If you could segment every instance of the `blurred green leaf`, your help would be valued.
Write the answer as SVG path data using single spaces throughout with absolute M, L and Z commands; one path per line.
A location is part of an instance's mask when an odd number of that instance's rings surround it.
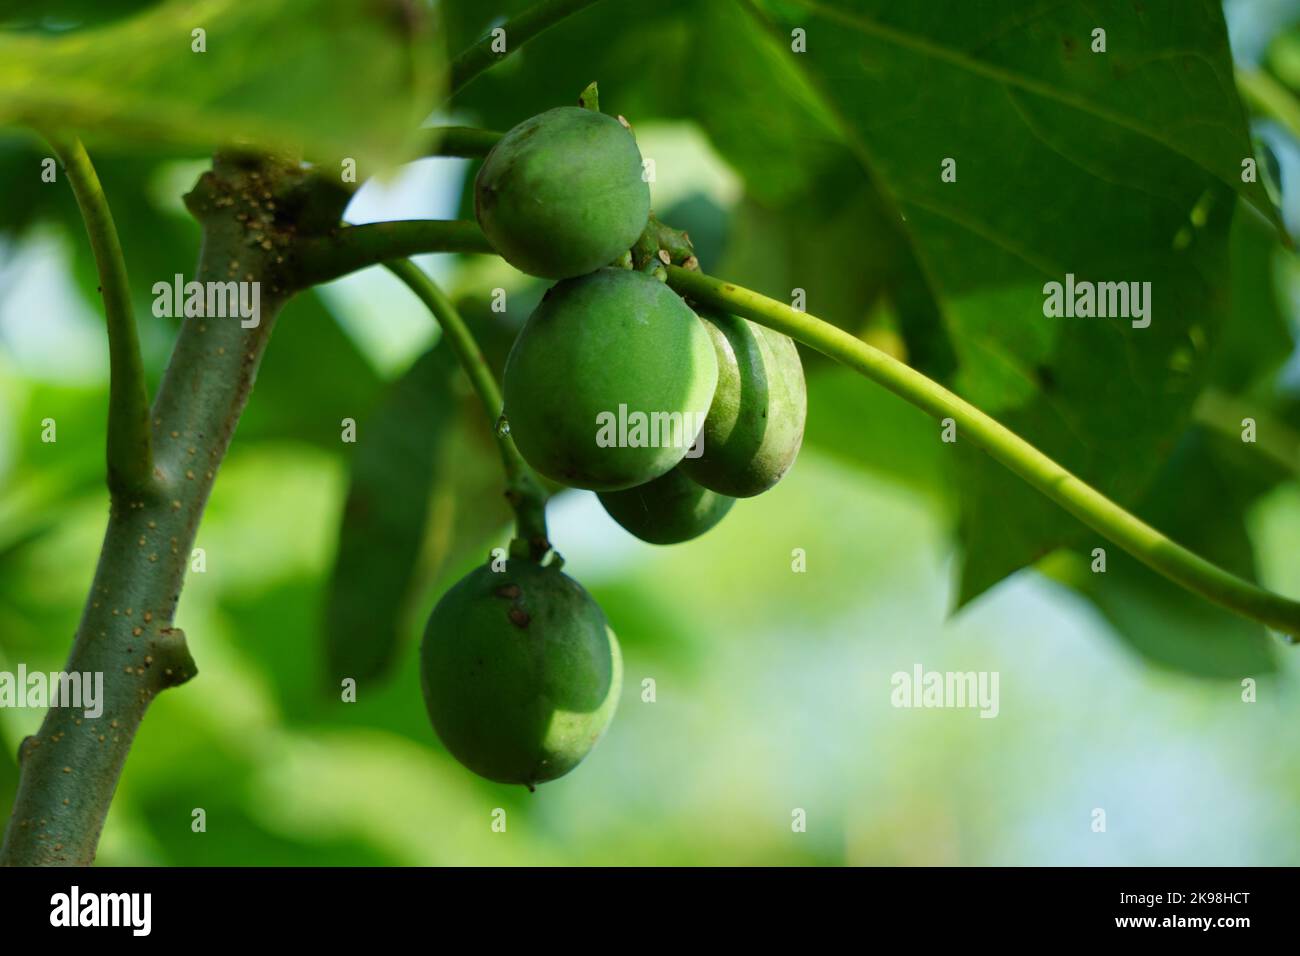
M 212 147 L 238 142 L 294 149 L 325 160 L 355 157 L 365 171 L 389 167 L 415 153 L 418 123 L 438 101 L 444 55 L 428 20 L 414 5 L 390 2 L 318 4 L 312 0 L 202 0 L 193 3 L 176 0 L 108 25 L 56 35 L 0 33 L 0 123 L 29 125 L 83 136 L 90 144 L 135 149 L 156 144 Z M 204 31 L 202 51 L 192 50 L 196 30 Z
M 27 0 L 0 0 L 0 25 L 7 29 L 20 29 L 59 32 L 66 31 L 70 26 L 94 24 L 127 16 L 149 7 L 158 5 L 161 0 L 40 0 L 39 4 Z
M 864 382 L 858 374 L 834 365 L 808 374 L 809 412 L 804 442 L 843 462 L 868 469 L 925 496 L 942 508 L 950 508 L 951 491 L 941 443 L 936 438 L 931 420 L 921 411 L 886 390 Z
M 173 209 L 161 208 L 156 184 L 161 174 L 171 168 L 174 156 L 117 155 L 112 153 L 92 157 L 112 210 L 115 225 L 122 244 L 139 319 L 147 325 L 152 318 L 153 283 L 169 279 L 177 273 L 192 274 L 198 255 L 200 234 L 198 223 L 183 209 L 178 193 Z M 52 183 L 39 182 L 42 162 L 51 156 L 49 148 L 37 137 L 29 135 L 0 135 L 0 174 L 6 181 L 39 183 L 39 188 L 16 189 L 0 211 L 0 234 L 20 240 L 34 224 L 46 220 L 65 231 L 75 264 L 74 277 L 87 301 L 96 312 L 103 311 L 97 272 L 80 211 L 64 177 Z M 167 339 L 174 337 L 174 328 L 168 325 Z
M 248 772 L 232 780 L 187 781 L 184 788 L 158 788 L 147 794 L 139 810 L 149 835 L 170 862 L 185 861 L 185 865 L 208 867 L 248 866 L 254 860 L 258 866 L 396 866 L 394 858 L 356 836 L 317 835 L 314 839 L 295 839 L 267 827 L 234 784 L 247 784 Z M 221 839 L 196 839 L 189 827 L 176 824 L 191 818 L 193 807 L 202 807 L 210 820 L 220 821 Z
M 376 678 L 388 668 L 401 643 L 410 610 L 412 586 L 424 542 L 437 464 L 451 434 L 456 401 L 451 379 L 457 362 L 445 343 L 426 352 L 385 396 L 374 414 L 359 423 L 351 470 L 351 477 L 340 528 L 338 550 L 326 599 L 324 630 L 327 687 L 338 687 L 341 680 Z
M 1266 53 L 1269 66 L 1281 81 L 1293 90 L 1300 90 L 1300 24 L 1295 24 L 1289 29 L 1273 37 Z
M 466 401 L 455 357 L 443 342 L 422 356 L 403 377 L 389 389 L 372 416 L 360 422 L 339 536 L 339 546 L 326 598 L 324 630 L 328 687 L 336 687 L 343 678 L 367 679 L 381 676 L 419 625 L 429 588 L 508 519 L 497 453 L 475 396 Z
M 316 291 L 310 289 L 292 298 L 276 321 L 272 346 L 268 349 L 253 394 L 239 425 L 239 440 L 302 440 L 332 452 L 348 447 L 341 444 L 342 421 L 348 417 L 361 423 L 374 407 L 382 388 L 381 380 L 350 337 L 344 333 Z
M 77 216 L 80 223 L 79 211 L 70 189 L 55 187 L 40 189 L 35 185 L 40 183 L 41 160 L 50 155 L 48 149 L 42 150 L 36 136 L 4 130 L 0 135 L 0 175 L 4 182 L 14 184 L 29 183 L 31 188 L 13 188 L 8 190 L 4 204 L 0 206 L 0 232 L 9 237 L 21 236 L 30 226 L 43 216 L 56 215 L 60 218 Z
M 1250 209 L 1242 208 L 1234 218 L 1230 236 L 1232 311 L 1212 360 L 1211 379 L 1214 384 L 1234 394 L 1241 393 L 1270 379 L 1293 352 L 1295 344 L 1279 293 L 1274 266 L 1275 256 L 1291 254 L 1284 252 L 1274 230 Z

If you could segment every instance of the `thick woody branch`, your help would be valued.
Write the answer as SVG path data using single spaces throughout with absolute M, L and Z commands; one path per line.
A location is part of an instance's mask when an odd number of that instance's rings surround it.
M 136 731 L 151 701 L 161 691 L 190 679 L 196 672 L 183 632 L 174 625 L 177 606 L 203 510 L 253 384 L 276 316 L 289 293 L 282 271 L 296 225 L 280 224 L 271 210 L 290 203 L 296 189 L 300 200 L 304 175 L 297 164 L 220 155 L 186 202 L 203 225 L 203 243 L 196 278 L 200 283 L 255 282 L 259 306 L 256 324 L 239 316 L 192 316 L 185 319 L 151 415 L 155 475 L 151 493 L 114 497 L 99 563 L 65 670 L 103 679 L 102 713 L 92 718 L 82 709 L 51 707 L 38 731 L 21 748 L 20 784 L 0 855 L 2 865 L 89 865 Z M 333 198 L 319 219 L 336 221 L 341 210 Z

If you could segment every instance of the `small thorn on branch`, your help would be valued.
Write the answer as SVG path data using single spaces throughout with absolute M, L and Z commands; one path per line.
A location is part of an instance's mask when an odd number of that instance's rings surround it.
M 189 651 L 184 631 L 179 628 L 164 628 L 159 631 L 159 641 L 156 646 L 156 661 L 160 666 L 159 690 L 179 686 L 191 680 L 197 673 L 197 667 Z

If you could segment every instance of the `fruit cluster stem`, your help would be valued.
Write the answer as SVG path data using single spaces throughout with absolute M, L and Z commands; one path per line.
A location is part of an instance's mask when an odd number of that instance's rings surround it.
M 548 495 L 543 484 L 523 458 L 509 434 L 508 424 L 503 416 L 503 399 L 495 378 L 472 332 L 450 299 L 436 282 L 409 260 L 385 262 L 386 267 L 414 293 L 433 314 L 481 401 L 498 444 L 506 476 L 506 496 L 515 513 L 518 537 L 526 546 L 528 555 L 538 561 L 550 549 L 545 519 L 545 506 Z
M 667 281 L 679 294 L 777 330 L 856 371 L 940 420 L 950 419 L 956 424 L 958 439 L 970 441 L 1083 522 L 1168 579 L 1220 605 L 1291 636 L 1300 635 L 1300 604 L 1246 581 L 1181 546 L 1104 495 L 988 415 L 918 371 L 819 318 L 745 288 L 696 271 L 670 265 Z
M 504 134 L 497 131 L 461 126 L 447 126 L 445 127 L 434 127 L 429 130 L 431 144 L 425 155 L 434 157 L 481 158 L 486 156 Z
M 493 249 L 475 221 L 470 220 L 410 220 L 381 222 L 352 226 L 341 224 L 326 234 L 298 241 L 292 251 L 293 260 L 291 267 L 296 283 L 303 287 L 328 282 L 363 268 L 389 260 L 403 259 L 413 254 L 434 252 L 493 253 Z

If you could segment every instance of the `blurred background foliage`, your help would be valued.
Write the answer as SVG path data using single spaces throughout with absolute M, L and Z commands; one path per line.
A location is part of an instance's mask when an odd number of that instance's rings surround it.
M 415 670 L 419 629 L 441 591 L 507 536 L 488 427 L 420 305 L 384 270 L 370 270 L 298 297 L 283 314 L 199 535 L 208 570 L 190 576 L 179 610 L 202 676 L 156 702 L 129 761 L 101 844 L 101 864 L 786 863 L 1296 864 L 1300 751 L 1282 732 L 1296 721 L 1300 664 L 1275 637 L 1174 588 L 1110 547 L 1105 576 L 1088 571 L 1096 537 L 980 456 L 939 442 L 936 424 L 892 395 L 807 353 L 811 410 L 805 450 L 790 477 L 695 543 L 661 550 L 630 539 L 584 491 L 554 500 L 551 532 L 572 573 L 595 594 L 621 637 L 628 669 L 624 699 L 608 737 L 576 772 L 531 794 L 473 778 L 446 754 L 427 725 Z M 692 234 L 705 269 L 781 298 L 802 287 L 810 310 L 897 354 L 971 398 L 1176 538 L 1265 585 L 1299 595 L 1300 362 L 1293 348 L 1300 285 L 1288 234 L 1300 221 L 1300 145 L 1284 120 L 1243 113 L 1233 82 L 1234 63 L 1300 93 L 1300 3 L 1064 5 L 1031 18 L 1012 0 L 955 5 L 667 0 L 652 6 L 604 0 L 517 52 L 438 109 L 438 66 L 526 2 L 428 2 L 431 28 L 392 23 L 383 4 L 340 5 L 328 20 L 305 16 L 299 0 L 258 3 L 53 0 L 40 6 L 0 3 L 0 170 L 9 188 L 0 207 L 0 670 L 61 666 L 95 562 L 107 505 L 102 480 L 107 365 L 93 264 L 69 190 L 38 180 L 45 147 L 19 125 L 57 117 L 86 135 L 124 240 L 152 382 L 164 369 L 175 323 L 150 314 L 151 284 L 193 271 L 199 234 L 180 202 L 224 134 L 278 128 L 323 163 L 354 154 L 369 181 L 348 208 L 349 222 L 472 215 L 473 162 L 415 157 L 409 117 L 503 129 L 600 81 L 602 108 L 627 117 L 656 169 L 655 210 Z M 420 260 L 455 296 L 496 367 L 545 286 L 491 259 L 447 256 Z M 1042 319 L 1042 284 L 1069 271 L 1081 278 L 1153 281 L 1153 325 Z M 999 672 L 1000 715 L 890 707 L 891 674 L 925 669 Z M 123 53 L 174 36 L 172 24 L 210 24 L 204 76 L 168 55 L 111 84 Z M 18 741 L 40 723 L 39 711 L 0 709 L 0 818 L 8 819 Z M 1238 170 L 1253 141 L 1271 181 L 1242 185 Z M 1242 413 L 1259 420 L 1259 444 L 1238 440 Z M 343 675 L 360 677 L 357 703 L 338 701 Z M 808 54 L 788 53 L 792 28 L 807 30 Z M 958 182 L 940 183 L 939 160 L 957 158 Z M 1088 50 L 1095 25 L 1109 31 L 1104 57 Z M 195 107 L 179 125 L 154 105 Z M 358 421 L 358 443 L 340 442 L 342 419 Z M 193 808 L 207 810 L 208 833 L 190 832 Z M 1242 704 L 1242 679 L 1258 680 L 1258 702 Z M 509 811 L 505 835 L 489 830 L 495 807 Z M 807 811 L 808 833 L 791 833 L 792 809 Z M 1107 833 L 1091 832 L 1092 809 L 1106 809 Z M 507 289 L 507 312 L 491 311 L 492 289 Z M 57 421 L 58 442 L 40 441 L 45 418 Z M 807 573 L 791 573 L 794 548 L 807 553 Z

